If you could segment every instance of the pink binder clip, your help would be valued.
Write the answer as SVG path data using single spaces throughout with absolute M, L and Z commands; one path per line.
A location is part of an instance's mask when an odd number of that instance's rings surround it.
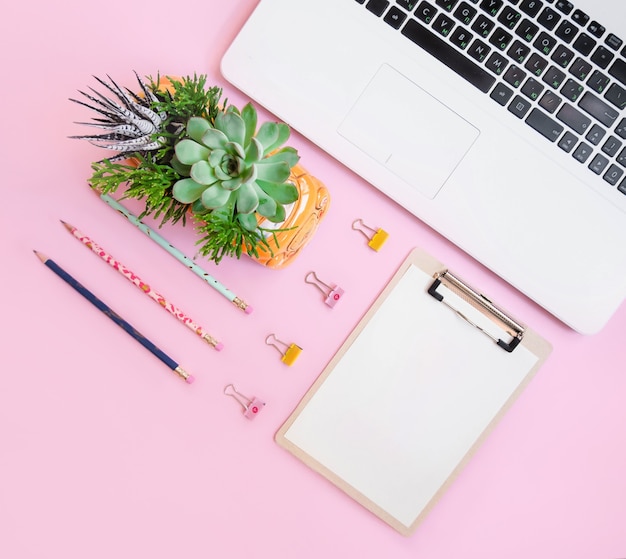
M 224 392 L 225 394 L 234 398 L 244 409 L 244 416 L 248 419 L 254 419 L 263 408 L 265 406 L 265 402 L 256 397 L 250 399 L 238 392 L 235 388 L 233 384 L 230 384 L 225 387 Z
M 325 298 L 324 303 L 333 309 L 338 301 L 342 298 L 344 291 L 342 288 L 336 285 L 332 287 L 321 281 L 313 271 L 310 271 L 305 277 L 305 282 L 315 286 L 317 288 L 324 294 Z

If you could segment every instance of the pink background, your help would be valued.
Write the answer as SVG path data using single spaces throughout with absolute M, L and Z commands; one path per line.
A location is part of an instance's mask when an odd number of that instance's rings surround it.
M 204 267 L 256 308 L 246 317 L 100 201 L 87 185 L 91 162 L 104 156 L 96 147 L 66 137 L 85 131 L 73 122 L 89 118 L 87 111 L 67 100 L 95 82 L 91 75 L 110 76 L 123 85 L 134 87 L 133 69 L 141 75 L 206 73 L 231 101 L 241 105 L 248 100 L 220 77 L 219 59 L 256 4 L 256 0 L 152 2 L 60 2 L 10 2 L 4 9 L 1 41 L 3 64 L 2 116 L 1 291 L 3 299 L 2 378 L 0 385 L 0 556 L 9 559 L 147 557 L 265 557 L 456 558 L 497 559 L 626 557 L 626 374 L 624 363 L 626 307 L 622 307 L 601 333 L 589 338 L 574 333 L 296 133 L 290 141 L 302 155 L 302 164 L 330 188 L 333 205 L 313 241 L 292 266 L 283 271 L 266 270 L 248 259 Z M 414 535 L 404 538 L 273 443 L 273 436 L 414 245 L 424 248 L 551 341 L 555 349 L 549 360 Z M 226 344 L 221 354 L 212 350 L 69 235 L 58 220 L 76 225 Z M 198 378 L 190 387 L 44 267 L 32 253 L 33 248 L 49 255 Z M 268 404 L 254 422 L 244 419 L 238 404 L 221 392 L 232 381 L 242 393 L 263 398 Z M 309 270 L 345 289 L 346 295 L 333 311 L 323 304 L 321 294 L 303 280 Z M 350 225 L 357 218 L 390 232 L 390 240 L 377 254 Z M 264 340 L 270 332 L 305 349 L 291 369 Z M 168 226 L 161 233 L 191 256 L 194 252 L 194 233 Z M 298 39 L 296 26 L 285 42 Z M 598 289 L 607 280 L 598 270 Z

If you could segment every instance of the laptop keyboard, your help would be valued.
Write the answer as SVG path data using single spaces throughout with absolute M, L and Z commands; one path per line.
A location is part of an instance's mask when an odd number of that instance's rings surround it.
M 626 106 L 626 50 L 622 40 L 568 1 L 548 0 L 356 0 L 359 4 L 444 64 L 556 146 L 626 196 L 626 121 L 623 110 Z

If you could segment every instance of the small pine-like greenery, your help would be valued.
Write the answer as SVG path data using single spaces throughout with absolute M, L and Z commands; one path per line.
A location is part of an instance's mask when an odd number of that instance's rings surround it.
M 219 264 L 224 256 L 232 256 L 239 258 L 243 252 L 244 247 L 247 254 L 258 257 L 260 252 L 269 252 L 271 256 L 275 256 L 265 234 L 271 235 L 274 239 L 277 247 L 278 245 L 274 230 L 268 230 L 261 228 L 251 231 L 242 226 L 240 222 L 232 217 L 216 212 L 207 211 L 203 214 L 196 215 L 201 220 L 196 223 L 196 231 L 200 236 L 196 244 L 199 245 L 199 253 Z
M 169 222 L 175 223 L 182 219 L 182 223 L 185 224 L 188 205 L 182 204 L 172 197 L 172 184 L 181 177 L 170 165 L 158 163 L 139 154 L 135 156 L 138 162 L 137 166 L 127 163 L 115 163 L 106 159 L 92 164 L 93 173 L 90 182 L 91 187 L 103 194 L 115 192 L 123 183 L 128 185 L 123 197 L 126 198 L 144 200 L 145 208 L 140 215 L 140 219 L 151 214 L 156 218 L 162 217 L 161 224 Z

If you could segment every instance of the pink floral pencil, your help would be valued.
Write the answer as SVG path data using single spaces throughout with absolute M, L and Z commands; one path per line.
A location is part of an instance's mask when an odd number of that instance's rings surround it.
M 218 341 L 177 307 L 143 281 L 128 268 L 116 260 L 108 253 L 90 238 L 73 226 L 63 221 L 61 221 L 66 228 L 72 235 L 95 253 L 103 260 L 119 272 L 138 288 L 190 329 L 207 342 L 210 346 L 219 351 L 223 348 L 223 343 Z

